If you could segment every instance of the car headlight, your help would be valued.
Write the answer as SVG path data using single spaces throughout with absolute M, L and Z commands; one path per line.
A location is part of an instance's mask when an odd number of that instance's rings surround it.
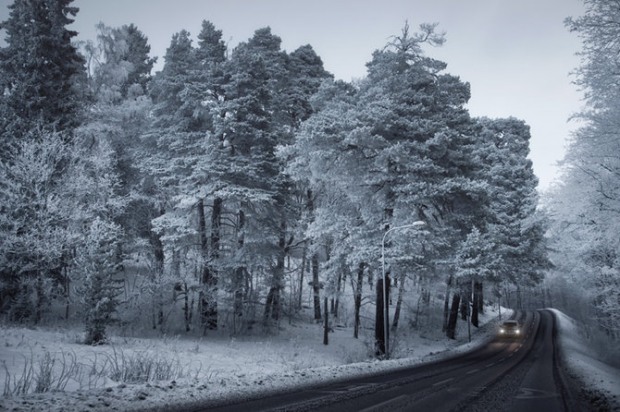
M 505 331 L 504 329 L 500 329 L 500 333 L 502 334 L 506 332 Z
M 516 334 L 520 334 L 520 330 L 518 329 L 514 332 L 516 332 Z

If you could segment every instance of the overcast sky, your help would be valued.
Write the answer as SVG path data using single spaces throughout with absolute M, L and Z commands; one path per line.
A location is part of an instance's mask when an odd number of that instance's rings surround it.
M 565 28 L 563 21 L 567 16 L 577 16 L 583 13 L 582 0 L 274 0 L 75 0 L 74 5 L 81 8 L 72 27 L 78 31 L 80 40 L 95 39 L 95 26 L 99 21 L 114 27 L 134 23 L 150 40 L 152 55 L 159 56 L 158 70 L 173 33 L 186 29 L 195 37 L 201 29 L 201 20 L 210 20 L 220 30 L 231 48 L 250 37 L 256 29 L 270 25 L 273 33 L 281 37 L 283 48 L 289 52 L 304 44 L 310 44 L 322 59 L 326 69 L 339 78 L 347 81 L 365 76 L 365 63 L 369 61 L 373 50 L 383 47 L 393 35 L 398 35 L 406 20 L 414 30 L 421 22 L 438 22 L 440 31 L 446 31 L 447 41 L 441 48 L 427 49 L 427 54 L 448 63 L 448 72 L 471 84 L 472 97 L 468 106 L 473 116 L 503 117 L 512 116 L 525 120 L 532 128 L 531 158 L 542 189 L 546 189 L 557 174 L 556 162 L 562 158 L 567 137 L 576 126 L 567 119 L 581 107 L 580 95 L 568 74 L 580 63 L 575 53 L 580 50 L 580 40 Z M 6 20 L 11 0 L 0 0 L 0 20 Z

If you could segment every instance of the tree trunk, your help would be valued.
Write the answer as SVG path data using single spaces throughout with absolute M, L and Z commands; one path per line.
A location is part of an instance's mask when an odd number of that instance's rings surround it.
M 458 312 L 461 298 L 460 296 L 460 292 L 456 291 L 453 295 L 452 302 L 449 315 L 446 332 L 448 338 L 455 339 L 456 333 L 456 327 L 458 316 Z
M 483 287 L 483 283 L 482 281 L 478 281 L 475 286 L 477 286 L 478 296 L 478 310 L 480 314 L 484 314 L 484 302 Z
M 451 274 L 447 279 L 446 284 L 446 291 L 444 301 L 443 321 L 442 328 L 442 332 L 446 332 L 446 334 L 448 329 L 449 309 L 449 298 L 451 289 L 451 285 L 453 280 L 453 278 Z
M 300 273 L 299 282 L 298 299 L 297 306 L 298 310 L 302 310 L 303 295 L 304 277 L 306 265 L 307 251 L 307 241 L 304 241 L 302 256 L 301 269 Z
M 420 309 L 421 303 L 423 300 L 423 296 L 424 295 L 420 294 L 417 301 L 416 307 L 415 316 L 413 324 L 413 327 L 418 328 L 419 328 Z
M 314 319 L 316 322 L 320 322 L 321 318 L 320 286 L 319 281 L 319 267 L 318 252 L 314 251 L 311 259 L 312 281 L 313 297 Z M 312 220 L 314 220 L 314 199 L 312 190 L 308 190 L 307 193 L 306 206 Z
M 354 338 L 359 338 L 360 318 L 361 301 L 362 297 L 363 283 L 364 279 L 363 278 L 365 266 L 365 262 L 360 262 L 358 268 L 357 284 L 355 285 L 354 304 Z
M 479 317 L 480 303 L 481 297 L 480 295 L 481 291 L 481 287 L 479 287 L 480 283 L 476 281 L 475 283 L 474 281 L 473 298 L 471 318 L 471 324 L 475 326 L 475 327 L 479 327 Z
M 337 286 L 336 295 L 335 299 L 332 300 L 333 305 L 332 312 L 334 318 L 338 318 L 339 306 L 339 299 L 341 292 L 342 280 L 343 282 L 342 275 L 342 271 L 339 271 L 337 281 Z
M 64 264 L 63 269 L 63 283 L 65 299 L 65 321 L 69 320 L 70 310 L 70 282 L 71 282 L 68 270 L 68 266 Z
M 394 314 L 394 317 L 392 325 L 392 330 L 394 331 L 396 330 L 398 326 L 401 309 L 403 298 L 405 286 L 404 277 L 400 282 L 398 290 L 398 296 Z
M 184 314 L 185 330 L 186 332 L 190 332 L 191 328 L 191 321 L 192 317 L 191 310 L 192 310 L 189 303 L 189 297 L 190 291 L 188 287 L 187 282 L 183 282 L 184 300 L 183 310 Z
M 311 259 L 312 271 L 313 303 L 314 301 L 314 318 L 317 322 L 321 320 L 321 313 L 320 292 L 319 271 L 319 267 L 318 254 L 314 253 Z
M 328 305 L 328 299 L 326 295 L 324 298 L 324 332 L 323 343 L 324 345 L 328 345 L 329 322 Z
M 218 328 L 218 304 L 217 300 L 218 290 L 218 272 L 216 268 L 220 252 L 221 224 L 223 201 L 220 197 L 213 200 L 213 205 L 211 219 L 210 248 L 210 261 L 208 267 L 209 274 L 207 284 L 208 293 L 210 297 L 209 299 L 207 317 L 207 325 L 209 329 L 214 330 Z
M 36 296 L 35 305 L 35 310 L 34 323 L 35 325 L 39 324 L 42 319 L 43 307 L 45 303 L 44 287 L 43 282 L 43 276 L 41 273 L 37 273 L 37 277 L 35 285 Z
M 461 301 L 460 307 L 461 319 L 463 320 L 467 320 L 469 316 L 468 317 L 469 311 L 469 307 L 471 300 L 472 289 L 470 280 L 465 280 L 467 281 L 462 282 L 461 289 L 463 295 Z
M 282 288 L 282 283 L 284 274 L 286 250 L 286 223 L 283 219 L 280 224 L 280 232 L 278 242 L 278 253 L 276 265 L 273 275 L 272 284 L 268 293 L 263 319 L 265 324 L 267 324 L 270 318 L 276 321 L 280 319 L 280 292 Z
M 378 278 L 376 285 L 376 306 L 375 329 L 376 356 L 382 356 L 389 357 L 388 349 L 389 345 L 389 325 L 387 325 L 387 320 L 389 320 L 389 308 L 386 302 L 389 302 L 390 280 L 389 276 L 386 273 L 385 278 L 385 297 L 384 292 L 383 278 Z
M 208 286 L 210 282 L 210 274 L 208 266 L 208 243 L 206 229 L 206 222 L 204 200 L 200 198 L 197 205 L 198 213 L 198 221 L 199 235 L 201 250 L 201 273 L 200 275 L 201 289 L 199 293 L 200 315 L 200 322 L 203 330 L 203 334 L 205 334 L 208 327 L 209 319 L 209 310 L 210 302 Z
M 243 306 L 244 288 L 245 284 L 244 280 L 245 274 L 245 267 L 242 265 L 236 267 L 234 273 L 234 298 L 233 309 L 235 318 L 243 316 Z M 237 249 L 240 253 L 243 250 L 244 246 L 245 215 L 243 210 L 238 210 L 238 224 L 237 245 Z

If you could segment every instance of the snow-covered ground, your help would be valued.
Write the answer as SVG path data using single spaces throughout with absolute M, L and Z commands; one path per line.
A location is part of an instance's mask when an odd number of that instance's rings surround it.
M 4 388 L 5 393 L 0 399 L 0 410 L 16 411 L 153 410 L 200 401 L 210 401 L 246 397 L 287 388 L 320 383 L 334 379 L 363 375 L 397 367 L 431 361 L 484 344 L 496 330 L 497 313 L 489 309 L 481 319 L 485 326 L 472 329 L 472 341 L 468 342 L 467 326 L 461 323 L 457 341 L 449 341 L 437 333 L 400 333 L 395 336 L 393 360 L 379 361 L 372 358 L 370 339 L 373 331 L 365 331 L 366 337 L 354 339 L 350 328 L 335 328 L 329 336 L 329 346 L 322 345 L 322 331 L 319 325 L 298 324 L 287 325 L 275 336 L 236 338 L 209 338 L 201 339 L 178 337 L 147 339 L 113 337 L 111 345 L 92 347 L 78 344 L 79 334 L 60 331 L 8 327 L 0 329 L 0 390 Z M 577 362 L 586 362 L 591 369 L 593 362 L 584 360 L 575 330 L 567 318 L 560 317 L 562 345 L 571 356 L 566 356 L 572 367 L 586 371 L 584 378 L 595 377 L 591 382 L 594 387 L 604 381 L 606 394 L 618 392 L 618 372 L 601 364 L 591 370 Z M 33 365 L 32 376 L 39 376 L 45 371 L 39 367 L 50 364 L 49 359 L 54 360 L 52 386 L 64 386 L 64 390 L 8 396 L 6 390 L 14 390 L 20 377 L 28 374 L 29 365 Z M 145 365 L 159 368 L 159 373 L 168 379 L 135 384 L 115 382 L 109 378 L 114 370 L 136 370 Z M 74 368 L 69 377 L 59 385 L 53 381 L 61 374 L 63 365 Z M 502 310 L 503 318 L 510 316 L 510 311 Z M 37 380 L 31 377 L 32 391 Z
M 620 411 L 620 370 L 602 362 L 590 343 L 583 335 L 577 322 L 558 310 L 552 309 L 557 321 L 559 342 L 565 365 L 571 375 L 575 376 L 585 385 L 584 389 L 590 392 L 590 396 L 596 397 L 597 393 L 604 396 L 615 411 Z

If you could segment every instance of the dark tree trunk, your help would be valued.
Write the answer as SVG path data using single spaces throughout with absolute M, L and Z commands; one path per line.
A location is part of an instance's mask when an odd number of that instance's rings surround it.
M 42 319 L 43 307 L 45 303 L 44 287 L 43 284 L 44 283 L 42 274 L 38 272 L 35 287 L 36 295 L 35 306 L 35 310 L 34 323 L 35 325 L 39 324 Z
M 322 317 L 321 316 L 320 287 L 319 276 L 319 267 L 318 254 L 314 253 L 311 259 L 312 271 L 313 303 L 314 301 L 314 317 L 315 321 L 320 321 Z
M 263 320 L 266 324 L 270 318 L 276 321 L 280 319 L 280 290 L 281 292 L 284 273 L 286 252 L 286 223 L 283 219 L 280 224 L 280 232 L 278 242 L 278 253 L 276 265 L 272 280 L 272 284 L 268 293 Z
M 385 324 L 389 317 L 389 306 L 385 303 L 389 302 L 390 280 L 389 276 L 386 273 L 385 278 L 385 298 L 384 295 L 383 278 L 378 278 L 376 284 L 376 306 L 375 329 L 376 356 L 384 356 L 388 357 L 389 335 L 389 325 Z
M 301 269 L 300 274 L 299 281 L 298 300 L 297 305 L 298 310 L 302 310 L 303 294 L 304 278 L 305 270 L 307 263 L 306 264 L 307 250 L 307 241 L 304 241 L 302 256 Z
M 462 296 L 460 307 L 461 319 L 463 320 L 467 320 L 469 316 L 469 307 L 471 300 L 472 289 L 471 285 L 471 281 L 467 280 L 468 281 L 463 282 L 461 286 Z
M 275 288 L 271 287 L 268 292 L 266 299 L 265 306 L 265 310 L 264 314 L 263 319 L 264 324 L 267 325 L 269 322 L 270 317 L 271 313 L 271 308 L 273 307 L 274 295 L 274 289 Z
M 67 265 L 64 265 L 63 270 L 63 284 L 65 299 L 65 320 L 69 320 L 70 310 L 70 284 L 71 282 L 69 274 Z
M 471 322 L 475 327 L 479 327 L 479 316 L 480 310 L 482 306 L 481 302 L 482 300 L 482 284 L 476 280 L 474 283 L 472 309 Z
M 221 223 L 223 204 L 222 198 L 214 198 L 213 203 L 211 222 L 210 247 L 210 262 L 208 266 L 209 273 L 207 286 L 210 297 L 207 316 L 207 325 L 209 329 L 214 330 L 218 328 L 218 303 L 217 299 L 218 291 L 218 272 L 215 266 L 219 258 L 220 250 L 221 227 Z
M 398 326 L 401 309 L 403 298 L 405 286 L 404 277 L 400 282 L 398 289 L 398 294 L 397 301 L 395 309 L 393 322 L 392 325 L 392 330 L 396 330 Z
M 458 313 L 461 297 L 458 291 L 453 294 L 452 302 L 449 315 L 446 332 L 448 338 L 455 339 L 456 333 L 456 326 L 458 317 Z
M 319 323 L 321 319 L 320 284 L 319 283 L 319 267 L 318 252 L 315 251 L 311 258 L 312 282 L 313 294 L 313 298 L 314 320 Z M 314 198 L 312 190 L 307 190 L 307 202 L 306 206 L 312 220 L 314 219 Z
M 444 306 L 443 317 L 442 332 L 446 332 L 446 334 L 448 329 L 449 309 L 449 298 L 451 290 L 451 287 L 453 279 L 452 275 L 451 275 L 447 278 L 446 285 L 446 291 L 444 299 Z
M 472 326 L 479 327 L 479 307 L 478 302 L 479 298 L 478 293 L 477 294 L 474 288 L 474 293 L 472 305 L 471 322 Z
M 342 282 L 343 281 L 342 276 L 342 271 L 340 271 L 338 275 L 337 284 L 336 296 L 335 299 L 332 299 L 332 305 L 333 303 L 332 312 L 334 318 L 338 318 L 339 306 L 339 297 L 341 292 Z
M 244 287 L 245 267 L 241 265 L 235 268 L 234 283 L 234 299 L 233 308 L 235 317 L 239 317 L 243 316 L 243 307 Z M 245 215 L 242 209 L 238 211 L 238 229 L 237 246 L 238 252 L 242 250 L 244 246 Z
M 357 282 L 355 286 L 354 303 L 354 338 L 359 338 L 360 320 L 360 314 L 362 294 L 363 286 L 365 263 L 361 262 L 358 267 L 358 271 Z
M 193 296 L 190 304 L 190 290 L 188 287 L 187 282 L 183 282 L 182 287 L 183 285 L 184 298 L 183 311 L 184 315 L 185 329 L 186 333 L 191 331 L 191 326 L 193 306 Z
M 201 266 L 201 273 L 200 278 L 202 287 L 199 294 L 200 302 L 200 321 L 204 334 L 210 326 L 211 314 L 211 292 L 209 287 L 211 283 L 211 273 L 208 264 L 208 241 L 206 225 L 206 221 L 204 200 L 200 198 L 197 205 L 198 211 L 198 217 L 199 235 L 202 259 Z
M 480 314 L 484 314 L 484 302 L 483 287 L 483 283 L 482 281 L 478 281 L 475 285 L 477 291 L 478 299 L 478 310 Z
M 164 247 L 160 237 L 155 231 L 151 230 L 150 241 L 153 250 L 154 264 L 154 269 L 153 276 L 155 277 L 154 282 L 157 286 L 157 290 L 155 293 L 155 309 L 157 313 L 156 316 L 157 321 L 153 323 L 153 329 L 155 329 L 159 326 L 161 328 L 163 324 L 163 320 L 164 316 L 163 311 L 163 301 L 161 279 L 163 274 L 165 257 L 164 252 Z M 160 217 L 165 212 L 162 207 L 159 212 Z
M 329 322 L 328 303 L 328 299 L 325 295 L 324 300 L 324 332 L 323 343 L 324 345 L 328 345 Z

